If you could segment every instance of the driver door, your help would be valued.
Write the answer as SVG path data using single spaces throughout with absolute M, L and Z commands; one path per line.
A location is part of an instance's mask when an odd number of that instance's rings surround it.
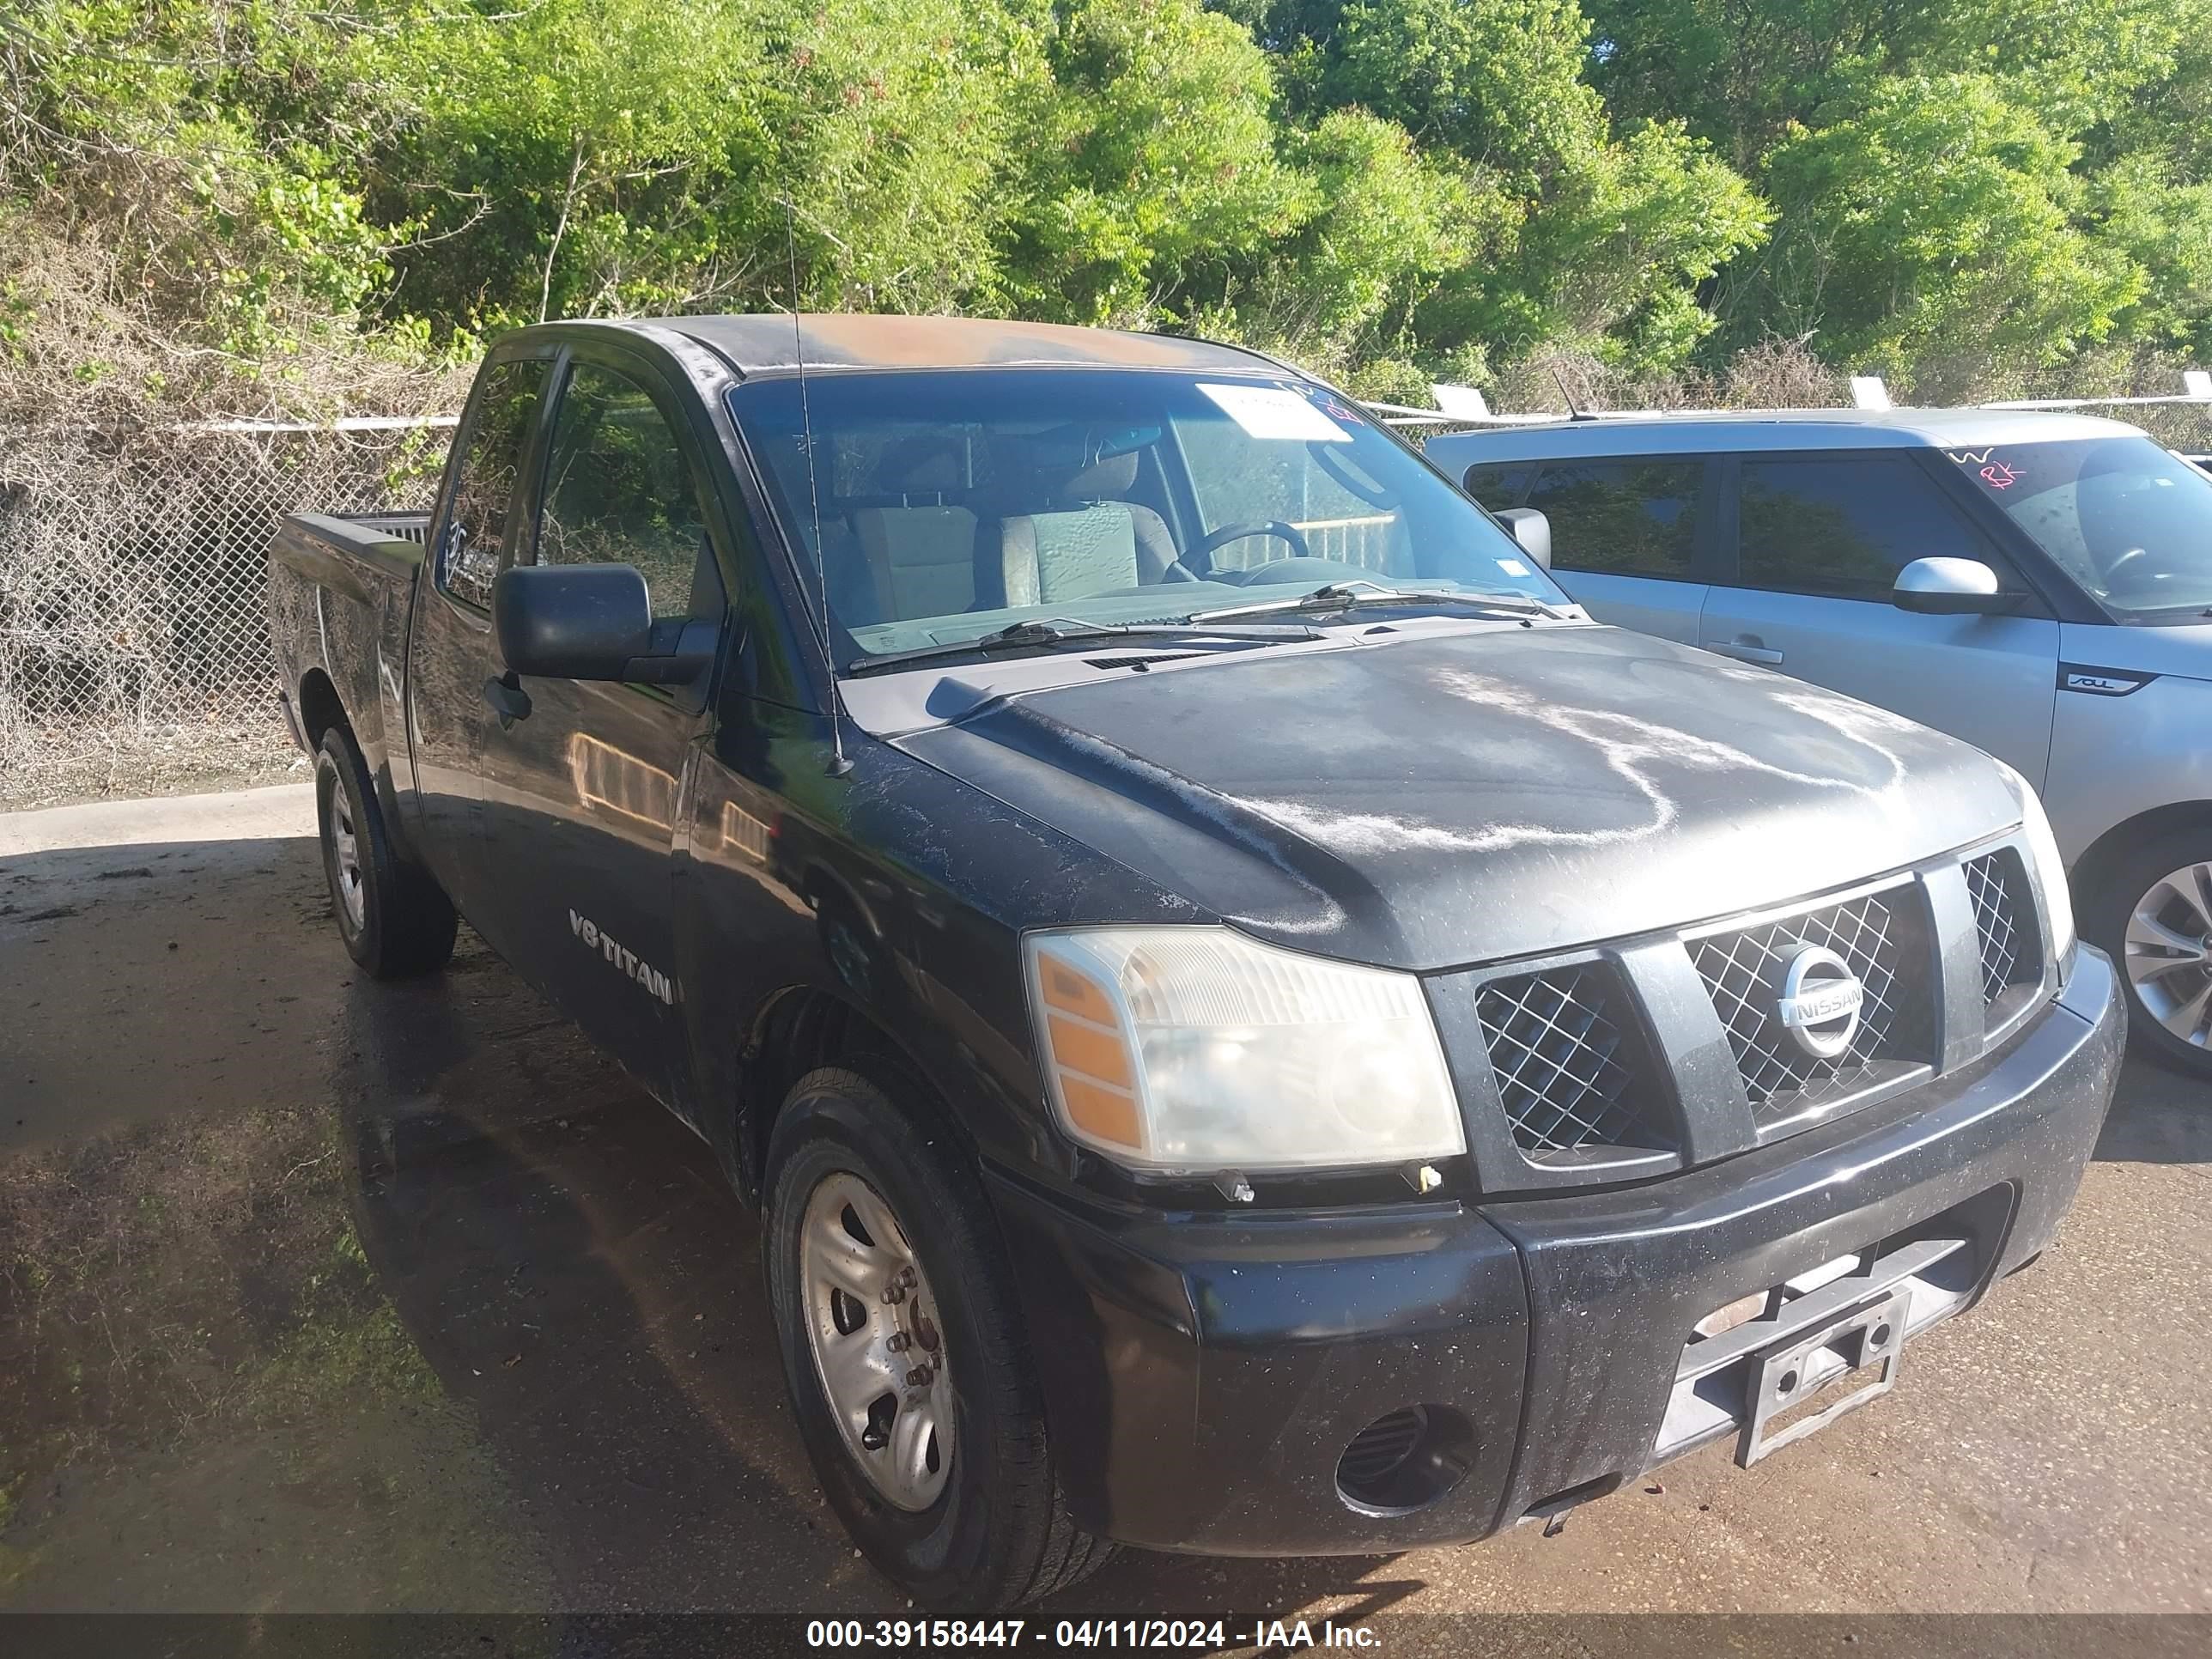
M 665 1102 L 680 1099 L 684 1048 L 674 875 L 677 828 L 684 821 L 700 742 L 708 731 L 708 675 L 694 686 L 657 686 L 514 677 L 530 707 L 520 719 L 487 718 L 483 723 L 479 927 L 504 957 L 545 991 Z M 536 512 L 517 537 L 512 563 L 633 565 L 644 574 L 656 617 L 725 622 L 724 588 L 701 481 L 705 459 L 650 367 L 612 349 L 580 347 L 561 371 Z

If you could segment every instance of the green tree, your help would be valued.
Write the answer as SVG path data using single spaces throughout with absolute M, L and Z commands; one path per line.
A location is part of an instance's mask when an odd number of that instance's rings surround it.
M 1203 331 L 1251 340 L 1347 374 L 1379 357 L 1398 362 L 1423 349 L 1412 327 L 1415 312 L 1452 273 L 1510 251 L 1518 221 L 1517 207 L 1491 181 L 1449 155 L 1425 156 L 1403 129 L 1363 110 L 1328 111 L 1312 129 L 1294 129 L 1286 136 L 1286 161 L 1308 183 L 1300 222 L 1231 271 L 1217 303 L 1192 319 Z M 1421 377 L 1414 372 L 1399 379 L 1418 387 Z
M 1314 208 L 1312 185 L 1277 155 L 1273 79 L 1267 62 L 1243 27 L 1189 0 L 1075 0 L 1045 38 L 1052 81 L 1027 102 L 1026 135 L 1016 163 L 1021 203 L 1011 229 L 1015 300 L 1033 314 L 1073 322 L 1150 322 L 1224 292 L 1233 266 L 1300 224 Z
M 1748 296 L 1771 326 L 1816 335 L 1837 359 L 1901 368 L 1918 358 L 1948 356 L 2047 364 L 2107 334 L 2143 291 L 2143 272 L 2075 222 L 2083 186 L 2069 170 L 2079 150 L 2008 98 L 1994 76 L 1955 75 L 1885 80 L 1862 115 L 1788 137 L 1770 155 L 1765 174 L 1781 214 L 1781 230 L 1754 274 Z

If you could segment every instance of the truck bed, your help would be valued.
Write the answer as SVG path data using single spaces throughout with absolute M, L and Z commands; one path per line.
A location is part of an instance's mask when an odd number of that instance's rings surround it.
M 332 706 L 347 709 L 367 763 L 390 805 L 392 749 L 404 764 L 405 731 L 402 700 L 408 629 L 416 578 L 422 568 L 430 515 L 417 513 L 355 515 L 301 514 L 286 518 L 269 549 L 269 617 L 281 696 L 294 734 L 310 750 L 319 736 L 317 681 L 327 682 Z
M 304 514 L 289 515 L 281 526 L 269 552 L 273 576 L 281 565 L 313 584 L 331 587 L 367 602 L 368 585 L 360 577 L 364 569 L 385 580 L 410 586 L 425 550 L 429 514 L 424 513 L 351 515 Z

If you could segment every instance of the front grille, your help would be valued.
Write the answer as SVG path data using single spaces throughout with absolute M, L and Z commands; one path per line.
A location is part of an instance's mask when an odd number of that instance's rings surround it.
M 1691 941 L 1692 958 L 1724 1025 L 1757 1121 L 1762 1128 L 1827 1105 L 1931 1059 L 1935 990 L 1930 980 L 1927 922 L 1917 888 L 1906 884 L 1791 918 Z M 1775 1006 L 1778 973 L 1800 942 L 1826 947 L 1840 956 L 1862 985 L 1864 997 L 1857 1030 L 1847 1049 L 1833 1058 L 1821 1059 L 1801 1051 L 1780 1022 Z
M 1994 1006 L 2008 989 L 2041 981 L 2040 941 L 2019 854 L 2011 848 L 2002 848 L 1966 861 L 1964 871 L 1978 933 L 1984 1007 Z
M 1596 1147 L 1665 1148 L 1662 1115 L 1655 1095 L 1655 1072 L 1639 1039 L 1634 1015 L 1624 1007 L 1609 968 L 1590 962 L 1493 981 L 1480 988 L 1476 1010 L 1516 1145 L 1533 1161 L 1557 1160 Z

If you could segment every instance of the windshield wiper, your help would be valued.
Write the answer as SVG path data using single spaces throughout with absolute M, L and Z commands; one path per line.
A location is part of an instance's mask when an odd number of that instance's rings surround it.
M 1515 618 L 1540 617 L 1557 620 L 1568 618 L 1572 613 L 1548 603 L 1525 596 L 1455 590 L 1398 588 L 1362 580 L 1328 584 L 1288 599 L 1260 602 L 1194 613 L 1185 620 L 1197 625 L 1246 617 L 1296 612 L 1326 613 L 1367 605 L 1447 603 L 1474 607 Z
M 1026 618 L 974 639 L 943 642 L 857 659 L 843 666 L 847 674 L 866 674 L 939 658 L 1020 649 L 1048 649 L 1064 645 L 1135 639 L 1212 640 L 1246 643 L 1267 643 L 1320 638 L 1311 628 L 1297 626 L 1228 629 L 1205 625 L 1205 617 L 1162 623 L 1095 623 L 1066 618 Z

